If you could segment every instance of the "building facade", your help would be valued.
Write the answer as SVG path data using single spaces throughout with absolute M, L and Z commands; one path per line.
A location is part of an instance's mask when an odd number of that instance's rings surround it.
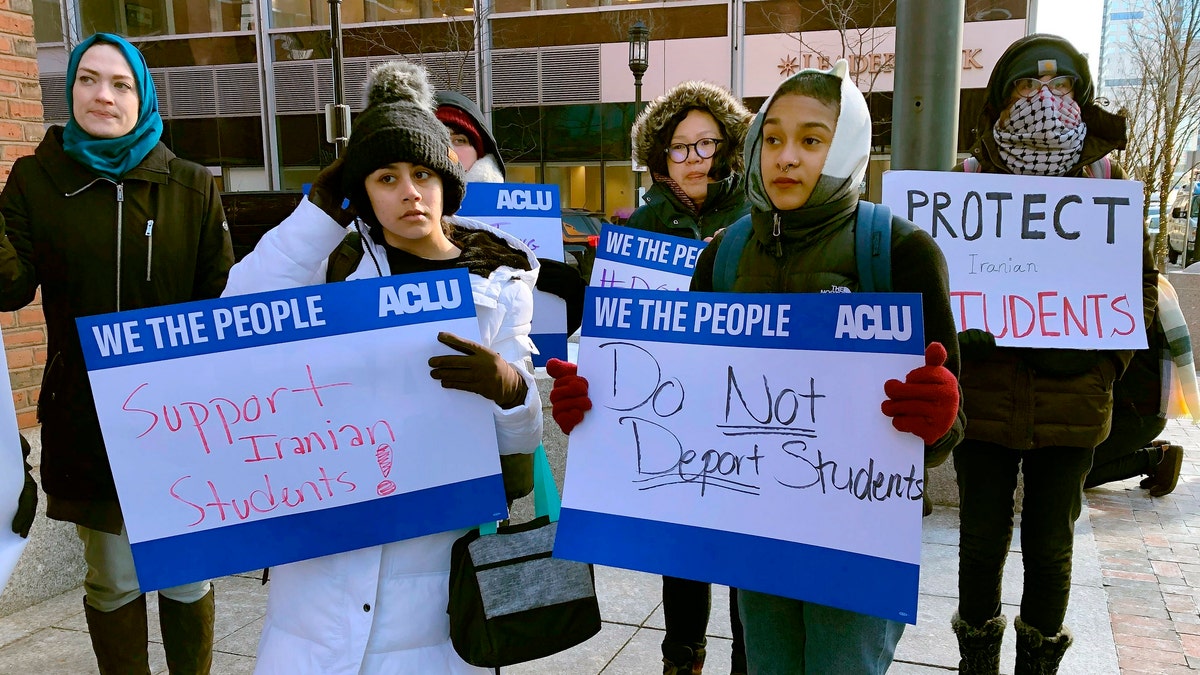
M 634 204 L 629 134 L 637 96 L 628 63 L 627 29 L 639 19 L 650 29 L 649 67 L 642 82 L 641 101 L 652 99 L 683 79 L 704 79 L 729 88 L 755 107 L 796 68 L 822 66 L 845 54 L 869 99 L 876 120 L 874 177 L 885 167 L 889 150 L 895 14 L 893 0 L 478 0 L 347 0 L 340 2 L 346 102 L 357 112 L 363 105 L 363 88 L 370 66 L 397 56 L 425 63 L 438 86 L 464 92 L 488 111 L 513 181 L 558 183 L 566 206 L 611 213 Z M 166 124 L 164 141 L 179 155 L 209 166 L 225 191 L 298 189 L 333 159 L 333 147 L 324 140 L 323 107 L 334 100 L 328 1 L 324 0 L 33 0 L 43 99 L 48 123 L 66 121 L 65 66 L 70 46 L 96 31 L 117 32 L 138 44 L 152 67 Z M 1026 33 L 1027 0 L 967 0 L 962 55 L 962 120 L 973 120 L 993 64 L 1008 44 Z M 965 147 L 970 123 L 959 133 Z

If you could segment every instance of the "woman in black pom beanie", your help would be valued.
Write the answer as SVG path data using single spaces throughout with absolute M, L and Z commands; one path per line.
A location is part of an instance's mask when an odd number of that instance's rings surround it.
M 534 452 L 542 435 L 541 404 L 530 365 L 532 297 L 539 262 L 521 241 L 478 221 L 452 217 L 464 196 L 465 180 L 446 129 L 434 114 L 433 96 L 424 69 L 407 62 L 391 62 L 372 72 L 368 108 L 357 117 L 345 155 L 319 175 L 308 196 L 284 222 L 266 234 L 252 252 L 231 270 L 226 296 L 334 281 L 461 267 L 468 269 L 480 328 L 481 345 L 444 332 L 437 337 L 450 354 L 429 359 L 430 375 L 444 386 L 475 393 L 492 401 L 500 455 Z M 465 531 L 450 531 L 272 568 L 267 611 L 258 649 L 256 673 L 466 674 L 490 672 L 464 663 L 450 644 L 447 608 L 451 545 Z M 340 209 L 347 196 L 357 219 Z

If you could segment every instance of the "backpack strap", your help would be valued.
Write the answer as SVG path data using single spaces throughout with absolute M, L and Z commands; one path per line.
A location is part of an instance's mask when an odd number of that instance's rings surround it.
M 344 281 L 356 270 L 364 254 L 360 235 L 356 230 L 348 233 L 330 255 L 327 264 L 326 281 L 330 283 Z
M 713 290 L 719 292 L 732 292 L 742 252 L 752 232 L 752 223 L 750 215 L 745 215 L 726 229 L 716 255 L 713 272 Z
M 859 277 L 859 292 L 891 292 L 891 265 L 890 261 L 892 218 L 890 207 L 861 200 L 858 205 L 855 229 L 855 253 L 856 265 Z
M 981 172 L 981 164 L 977 158 L 972 155 L 964 159 L 962 164 L 964 173 L 977 173 Z

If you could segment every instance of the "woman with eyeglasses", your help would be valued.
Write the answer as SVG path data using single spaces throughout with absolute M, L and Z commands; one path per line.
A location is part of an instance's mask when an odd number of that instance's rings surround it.
M 649 169 L 654 182 L 643 198 L 644 203 L 631 216 L 626 226 L 676 236 L 710 240 L 714 234 L 750 212 L 744 193 L 742 147 L 752 115 L 743 103 L 723 88 L 699 80 L 681 83 L 648 104 L 635 121 L 632 132 L 636 159 Z M 662 647 L 665 675 L 692 675 L 701 673 L 706 653 L 706 637 L 711 599 L 709 583 L 663 577 L 663 600 L 666 629 Z M 735 592 L 730 593 L 733 652 L 731 674 L 746 673 L 745 654 Z M 678 549 L 681 556 L 695 555 L 683 542 Z
M 1001 580 L 1013 533 L 1014 493 L 1019 471 L 1025 480 L 1020 533 L 1024 576 L 1019 616 L 1015 616 L 1017 673 L 1055 673 L 1073 637 L 1063 624 L 1070 591 L 1074 525 L 1081 511 L 1082 486 L 1092 464 L 1094 448 L 1108 436 L 1113 409 L 1113 381 L 1129 364 L 1133 351 L 996 347 L 994 335 L 974 328 L 959 334 L 963 404 L 967 419 L 966 437 L 953 452 L 960 497 L 959 607 L 951 622 L 959 643 L 962 673 L 998 673 L 1005 618 L 1001 611 Z M 999 59 L 989 81 L 986 101 L 976 126 L 976 142 L 959 171 L 1061 177 L 1124 178 L 1124 172 L 1107 155 L 1126 146 L 1126 120 L 1096 106 L 1087 61 L 1069 42 L 1054 35 L 1035 34 L 1013 43 Z M 1152 320 L 1158 292 L 1151 285 L 1143 295 L 1147 324 Z

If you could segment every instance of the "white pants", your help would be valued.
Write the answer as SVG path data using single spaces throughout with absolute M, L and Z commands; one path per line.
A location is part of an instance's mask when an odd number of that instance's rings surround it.
M 88 567 L 84 583 L 86 601 L 89 606 L 102 612 L 111 612 L 135 600 L 141 593 L 135 570 L 131 547 L 127 533 L 123 526 L 119 536 L 77 525 L 77 532 L 84 545 L 84 558 Z M 210 582 L 205 580 L 159 590 L 160 595 L 182 603 L 192 603 L 204 597 L 209 592 Z

